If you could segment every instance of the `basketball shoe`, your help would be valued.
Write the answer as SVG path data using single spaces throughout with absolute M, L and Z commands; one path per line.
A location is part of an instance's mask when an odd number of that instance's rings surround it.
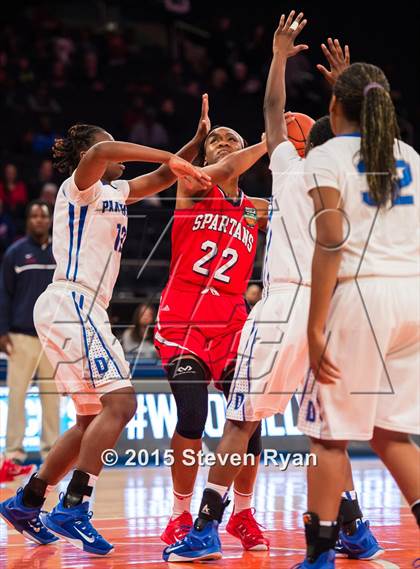
M 89 502 L 87 501 L 72 507 L 64 507 L 64 495 L 62 492 L 59 502 L 50 513 L 41 513 L 41 520 L 45 527 L 55 535 L 64 539 L 83 551 L 93 554 L 102 555 L 106 555 L 112 552 L 114 547 L 101 536 L 93 526 L 90 521 L 93 513 L 89 511 Z
M 263 534 L 260 528 L 262 527 L 254 518 L 255 508 L 250 508 L 237 513 L 239 514 L 232 513 L 226 527 L 227 532 L 241 541 L 242 545 L 245 550 L 260 551 L 265 551 L 269 549 L 270 542 Z
M 0 467 L 0 483 L 6 482 L 10 482 L 21 476 L 30 476 L 37 469 L 35 464 L 26 465 L 22 465 L 12 460 L 5 458 Z
M 384 551 L 372 533 L 369 526 L 369 521 L 356 520 L 357 528 L 355 533 L 351 535 L 347 534 L 341 530 L 339 534 L 339 538 L 335 550 L 338 556 L 346 556 L 351 559 L 366 559 L 364 560 L 374 559 L 380 556 Z
M 0 515 L 5 522 L 28 539 L 38 544 L 45 545 L 56 542 L 59 539 L 44 527 L 40 520 L 41 508 L 30 508 L 23 505 L 23 488 L 19 488 L 16 494 L 0 504 Z
M 221 544 L 218 533 L 218 522 L 214 520 L 206 521 L 198 519 L 189 533 L 180 541 L 165 548 L 163 554 L 163 560 L 170 562 L 203 561 L 216 560 L 222 558 L 222 553 Z
M 160 539 L 166 543 L 166 544 L 171 545 L 177 542 L 182 540 L 189 532 L 192 529 L 193 523 L 192 517 L 189 511 L 184 511 L 182 514 L 172 519 L 170 519 L 163 533 L 161 534 Z
M 301 563 L 294 565 L 292 569 L 335 569 L 335 554 L 334 550 L 330 549 L 331 550 L 326 551 L 320 555 L 314 562 L 310 562 L 307 558 Z

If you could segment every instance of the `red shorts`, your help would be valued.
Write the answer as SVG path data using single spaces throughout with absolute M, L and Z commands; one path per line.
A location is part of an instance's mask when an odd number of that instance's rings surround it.
M 206 364 L 210 374 L 210 378 L 217 382 L 222 380 L 226 371 L 234 367 L 241 333 L 243 327 L 248 315 L 246 304 L 243 296 L 218 293 L 215 289 L 193 289 L 188 291 L 182 291 L 171 286 L 166 288 L 162 293 L 155 331 L 155 346 L 159 352 L 164 367 L 175 357 L 186 354 L 193 354 Z

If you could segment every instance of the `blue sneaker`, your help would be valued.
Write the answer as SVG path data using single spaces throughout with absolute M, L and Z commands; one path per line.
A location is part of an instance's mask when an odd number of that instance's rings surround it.
M 379 544 L 369 528 L 369 521 L 357 520 L 357 531 L 352 535 L 348 535 L 341 531 L 340 530 L 338 543 L 335 549 L 338 554 L 346 556 L 351 559 L 366 559 L 364 560 L 374 559 L 380 556 L 385 551 Z
M 0 504 L 0 515 L 5 522 L 28 539 L 40 545 L 48 545 L 59 540 L 43 526 L 40 519 L 41 508 L 29 508 L 23 505 L 23 488 L 19 488 L 16 494 Z
M 114 547 L 101 536 L 92 525 L 90 521 L 93 513 L 89 511 L 89 502 L 85 502 L 79 505 L 70 508 L 64 507 L 64 494 L 61 494 L 59 502 L 50 513 L 41 513 L 41 520 L 45 527 L 55 535 L 64 539 L 83 551 L 93 554 L 102 555 L 106 555 L 112 552 Z
M 294 566 L 293 569 L 335 569 L 335 550 L 330 549 L 319 556 L 315 562 L 311 563 L 306 559 L 301 563 Z
M 180 541 L 165 548 L 163 554 L 163 560 L 170 562 L 177 562 L 213 560 L 221 559 L 222 555 L 221 544 L 218 533 L 218 521 L 208 521 L 204 528 L 200 531 L 194 528 Z

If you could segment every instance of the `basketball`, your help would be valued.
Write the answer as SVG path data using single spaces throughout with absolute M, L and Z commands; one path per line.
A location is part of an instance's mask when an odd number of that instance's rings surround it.
M 315 122 L 312 118 L 305 114 L 297 112 L 293 112 L 294 120 L 290 122 L 287 126 L 288 136 L 289 140 L 293 143 L 300 156 L 304 158 L 306 141 L 310 130 Z

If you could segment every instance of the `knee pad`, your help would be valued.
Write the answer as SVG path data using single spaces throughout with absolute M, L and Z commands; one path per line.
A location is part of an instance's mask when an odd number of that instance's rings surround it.
M 171 388 L 177 407 L 177 414 L 178 418 L 176 428 L 176 432 L 183 437 L 190 439 L 201 439 L 203 434 L 208 412 L 208 390 L 206 377 L 207 373 L 203 365 L 193 358 L 184 357 L 169 363 L 167 367 L 167 373 Z
M 261 421 L 257 427 L 253 434 L 249 440 L 247 451 L 249 453 L 255 456 L 259 456 L 261 454 L 262 450 L 261 426 Z

